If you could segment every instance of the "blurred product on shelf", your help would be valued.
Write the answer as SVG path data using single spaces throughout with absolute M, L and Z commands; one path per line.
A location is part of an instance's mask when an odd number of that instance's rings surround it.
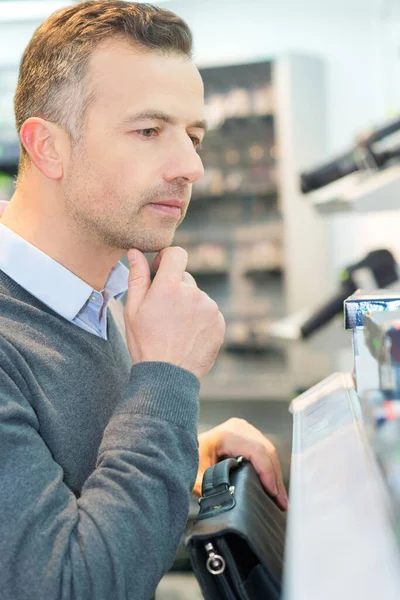
M 245 346 L 249 340 L 250 336 L 250 327 L 248 323 L 237 321 L 239 322 L 233 322 L 228 325 L 226 331 L 225 342 L 227 347 Z
M 254 353 L 258 354 L 269 353 L 275 353 L 277 356 L 282 354 L 282 349 L 278 348 L 269 334 L 272 323 L 270 319 L 264 318 L 259 319 L 239 320 L 228 322 L 227 325 L 225 340 L 225 347 L 227 351 L 235 353 Z
M 366 344 L 371 355 L 378 362 L 379 378 L 379 388 L 387 399 L 392 400 L 396 398 L 400 398 L 400 310 L 387 312 L 373 312 L 365 315 L 364 322 L 364 336 Z
M 209 196 L 222 196 L 226 194 L 276 194 L 276 147 L 274 131 L 274 89 L 271 80 L 271 64 L 266 62 L 249 65 L 239 65 L 205 69 L 201 70 L 205 85 L 205 105 L 206 117 L 210 124 L 210 130 L 203 143 L 200 152 L 205 168 L 205 176 L 194 186 L 193 199 Z
M 228 91 L 224 93 L 208 93 L 205 97 L 205 115 L 211 129 L 216 129 L 222 126 L 225 121 L 232 117 L 246 117 L 267 115 L 274 112 L 275 106 L 274 92 L 273 88 L 269 83 L 262 85 L 257 85 L 255 82 L 250 88 L 240 87 L 233 87 Z
M 345 303 L 346 323 L 353 331 L 353 342 L 355 362 L 355 374 L 356 388 L 359 395 L 370 443 L 375 452 L 392 497 L 394 505 L 394 513 L 397 536 L 400 543 L 400 309 L 400 292 L 389 294 L 379 290 L 366 296 L 360 293 L 349 298 Z
M 225 188 L 224 179 L 222 171 L 217 168 L 205 168 L 203 177 L 198 181 L 193 192 L 193 199 L 200 196 L 208 194 L 212 196 L 222 196 L 224 192 Z
M 283 267 L 283 258 L 282 247 L 272 241 L 262 241 L 264 242 L 259 242 L 245 249 L 246 263 L 246 274 L 250 275 L 254 272 L 266 271 L 275 272 L 280 272 Z
M 202 180 L 197 183 L 194 191 L 193 200 L 207 196 L 222 196 L 225 194 L 231 193 L 244 195 L 249 194 L 262 195 L 274 193 L 276 190 L 276 173 L 274 168 L 269 166 L 260 164 L 249 168 L 232 168 L 228 171 L 223 171 L 218 168 L 206 168 Z M 231 150 L 232 153 L 236 152 Z
M 189 254 L 188 269 L 193 275 L 205 273 L 214 273 L 227 274 L 229 269 L 229 264 L 227 252 L 224 246 L 215 243 L 196 246 L 189 249 Z

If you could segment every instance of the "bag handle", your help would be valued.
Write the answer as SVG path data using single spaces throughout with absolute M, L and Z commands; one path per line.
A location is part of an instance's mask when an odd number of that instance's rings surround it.
M 220 491 L 224 491 L 230 487 L 230 476 L 231 472 L 237 469 L 243 460 L 241 456 L 237 458 L 228 458 L 208 468 L 204 473 L 202 485 L 202 496 L 205 497 L 216 494 Z
M 196 519 L 199 520 L 217 515 L 230 510 L 235 507 L 236 503 L 234 496 L 234 486 L 231 485 L 230 478 L 230 474 L 239 467 L 242 461 L 242 457 L 236 458 L 228 458 L 208 468 L 204 474 L 202 485 L 202 497 L 199 499 L 200 511 Z

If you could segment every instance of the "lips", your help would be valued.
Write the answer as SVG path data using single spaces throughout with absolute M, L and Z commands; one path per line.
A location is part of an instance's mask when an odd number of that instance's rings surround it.
M 170 200 L 165 200 L 158 202 L 153 202 L 152 204 L 174 207 L 181 209 L 185 207 L 186 203 L 184 200 L 172 199 L 168 199 Z
M 157 203 L 151 203 L 147 206 L 160 215 L 168 216 L 179 220 L 182 216 L 182 207 L 171 204 Z

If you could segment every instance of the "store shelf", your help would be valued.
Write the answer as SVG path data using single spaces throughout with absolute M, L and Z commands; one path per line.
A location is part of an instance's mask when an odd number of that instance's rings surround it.
M 209 400 L 216 401 L 244 401 L 248 400 L 269 401 L 287 401 L 292 395 L 293 388 L 292 383 L 286 372 L 281 368 L 275 372 L 267 372 L 259 374 L 241 374 L 221 376 L 215 377 L 209 376 L 202 381 L 200 393 L 200 401 L 205 401 Z
M 203 279 L 201 278 L 210 279 L 220 279 L 228 276 L 230 270 L 226 269 L 216 270 L 209 269 L 211 270 L 204 269 L 200 270 L 196 270 L 190 269 L 190 273 L 197 279 Z
M 257 124 L 261 122 L 272 122 L 275 117 L 275 114 L 271 112 L 266 112 L 264 113 L 255 113 L 243 115 L 233 115 L 225 118 L 225 119 L 218 128 L 217 128 L 212 131 L 223 131 L 230 127 L 238 125 L 239 127 L 248 123 L 253 123 Z
M 307 195 L 306 199 L 312 203 L 319 213 L 324 214 L 353 211 L 363 213 L 396 209 L 400 208 L 400 164 L 395 164 L 383 170 L 374 172 L 358 172 L 351 174 L 320 189 Z
M 350 375 L 338 373 L 330 376 L 298 398 L 291 405 L 294 421 L 289 512 L 284 589 L 283 600 L 375 600 L 379 598 L 394 600 L 400 599 L 400 555 L 392 524 L 391 507 L 386 487 L 366 437 L 358 398 Z
M 271 202 L 271 207 L 275 209 L 276 203 L 276 197 L 278 190 L 275 183 L 269 180 L 265 177 L 266 181 L 261 184 L 253 184 L 250 186 L 242 182 L 244 177 L 251 178 L 251 173 L 248 173 L 249 169 L 237 174 L 234 172 L 221 175 L 219 171 L 210 169 L 204 173 L 204 181 L 198 184 L 193 193 L 192 201 L 197 202 L 206 199 L 210 201 L 217 200 L 229 196 L 235 199 L 251 198 L 258 197 L 273 197 L 275 201 Z M 230 178 L 233 174 L 235 177 L 234 184 Z M 217 189 L 222 191 L 216 191 Z
M 268 212 L 268 217 L 275 214 L 275 215 L 280 216 L 277 206 L 277 196 L 279 191 L 277 186 L 269 186 L 267 190 L 260 193 L 247 193 L 243 190 L 221 192 L 217 194 L 212 192 L 210 189 L 202 189 L 198 186 L 194 185 L 191 201 L 191 210 L 193 206 L 196 208 L 201 204 L 203 205 L 207 203 L 212 204 L 217 202 L 219 203 L 223 200 L 244 202 L 254 200 L 263 201 L 265 207 Z
M 225 344 L 225 351 L 238 355 L 255 356 L 264 356 L 267 361 L 273 349 L 270 344 L 259 342 L 255 340 L 248 339 L 248 340 L 242 342 L 238 341 L 232 341 Z
M 278 278 L 283 276 L 283 267 L 271 267 L 269 268 L 255 268 L 244 271 L 245 276 L 250 278 L 257 282 L 263 282 L 267 281 L 271 278 Z

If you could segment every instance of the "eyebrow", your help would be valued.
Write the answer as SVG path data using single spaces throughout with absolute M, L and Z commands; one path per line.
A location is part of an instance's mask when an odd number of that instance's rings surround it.
M 122 120 L 120 124 L 122 127 L 127 126 L 131 124 L 136 121 L 145 120 L 156 120 L 164 122 L 173 125 L 177 125 L 178 121 L 176 118 L 161 111 L 144 111 L 128 115 Z M 188 127 L 204 129 L 205 133 L 208 129 L 206 120 L 198 120 L 188 125 Z

